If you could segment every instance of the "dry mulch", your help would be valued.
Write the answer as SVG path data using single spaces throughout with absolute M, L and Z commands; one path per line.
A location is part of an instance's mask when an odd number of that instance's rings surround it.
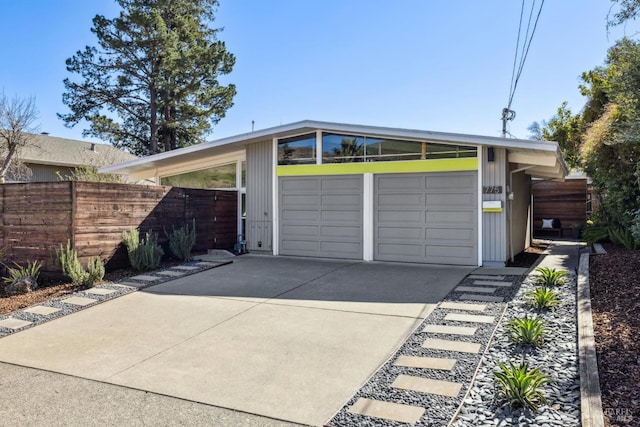
M 640 261 L 640 250 L 631 251 L 609 244 L 603 244 L 608 254 L 591 256 L 590 285 L 595 338 L 603 406 L 606 426 L 640 426 Z

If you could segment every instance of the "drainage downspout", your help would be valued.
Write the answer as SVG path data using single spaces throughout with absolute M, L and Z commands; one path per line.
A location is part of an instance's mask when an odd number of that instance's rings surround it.
M 513 234 L 512 236 L 513 229 L 512 214 L 513 192 L 513 174 L 528 170 L 536 166 L 530 165 L 509 172 L 509 192 L 507 195 L 508 208 L 507 211 L 507 220 L 509 224 L 509 248 L 510 260 L 513 264 L 514 261 L 513 244 Z

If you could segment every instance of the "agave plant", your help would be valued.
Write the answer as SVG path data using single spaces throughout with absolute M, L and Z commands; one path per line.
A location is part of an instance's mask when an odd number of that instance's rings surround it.
M 553 308 L 558 305 L 560 301 L 559 297 L 560 293 L 551 289 L 544 287 L 538 287 L 534 289 L 536 290 L 529 291 L 525 293 L 525 299 L 530 306 L 535 309 L 544 310 L 549 310 Z
M 565 284 L 565 279 L 568 274 L 568 272 L 564 270 L 557 270 L 554 268 L 540 267 L 535 270 L 537 274 L 535 277 L 538 284 L 545 287 L 553 287 Z
M 525 316 L 521 318 L 514 318 L 506 323 L 507 330 L 506 333 L 509 337 L 510 340 L 517 344 L 534 345 L 542 345 L 547 335 L 548 329 L 542 319 L 536 316 L 532 317 Z
M 22 279 L 29 278 L 34 279 L 32 280 L 37 281 L 42 264 L 38 261 L 33 262 L 29 262 L 26 266 L 22 266 L 14 262 L 15 268 L 13 267 L 5 266 L 7 270 L 8 277 L 4 277 L 3 280 L 4 282 L 9 284 L 14 283 Z
M 510 407 L 523 407 L 535 410 L 548 402 L 540 388 L 549 382 L 549 377 L 537 368 L 530 368 L 524 361 L 517 365 L 512 362 L 508 364 L 497 362 L 500 370 L 493 373 L 496 383 L 496 398 L 507 403 Z

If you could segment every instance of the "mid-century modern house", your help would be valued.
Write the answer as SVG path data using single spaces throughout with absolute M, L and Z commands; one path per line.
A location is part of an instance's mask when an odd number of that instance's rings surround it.
M 530 242 L 531 200 L 531 178 L 563 180 L 568 171 L 556 143 L 403 129 L 309 121 L 303 121 L 230 137 L 101 168 L 101 172 L 127 174 L 132 180 L 155 179 L 156 183 L 169 185 L 187 178 L 209 188 L 208 176 L 219 176 L 222 170 L 231 178 L 229 183 L 214 186 L 239 190 L 238 225 L 242 224 L 242 215 L 246 213 L 245 236 L 248 250 L 279 255 L 476 266 L 503 266 L 509 258 L 525 249 Z
M 38 182 L 54 182 L 59 180 L 59 176 L 66 177 L 72 174 L 73 170 L 81 166 L 98 166 L 109 165 L 137 159 L 138 157 L 109 145 L 56 137 L 45 134 L 29 134 L 30 141 L 28 145 L 22 148 L 19 154 L 20 161 L 29 168 L 31 173 L 29 177 L 19 179 L 19 181 Z M 18 180 L 11 178 L 7 181 L 15 182 Z

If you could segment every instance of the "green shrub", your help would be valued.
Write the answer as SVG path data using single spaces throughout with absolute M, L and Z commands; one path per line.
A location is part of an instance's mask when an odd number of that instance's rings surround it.
M 12 284 L 22 279 L 31 278 L 36 284 L 42 264 L 38 261 L 34 262 L 29 262 L 26 266 L 22 266 L 14 262 L 15 268 L 13 267 L 6 266 L 8 276 L 3 278 L 3 281 L 8 284 Z
M 632 235 L 634 238 L 636 243 L 640 244 L 640 209 L 637 210 L 629 212 L 631 216 L 631 226 L 630 230 Z
M 169 246 L 172 253 L 178 259 L 186 261 L 191 258 L 191 251 L 196 242 L 195 219 L 193 219 L 192 226 L 190 229 L 188 223 L 176 230 L 175 226 L 170 234 L 168 234 L 165 229 L 165 234 L 169 240 Z
M 540 388 L 549 382 L 549 377 L 537 368 L 529 368 L 525 362 L 521 362 L 518 366 L 511 362 L 507 365 L 498 361 L 499 371 L 493 371 L 495 380 L 497 381 L 496 394 L 496 398 L 502 401 L 506 401 L 509 406 L 514 407 L 522 407 L 535 410 L 548 402 Z
M 594 243 L 605 241 L 609 240 L 609 224 L 589 224 L 582 230 L 582 238 L 590 245 Z
M 559 298 L 560 293 L 545 287 L 536 287 L 535 290 L 529 291 L 525 293 L 525 299 L 531 307 L 536 308 L 534 309 L 548 310 L 558 305 L 560 301 Z
M 77 257 L 77 252 L 71 246 L 70 241 L 68 241 L 66 247 L 61 245 L 56 252 L 57 258 L 57 262 L 64 274 L 70 278 L 73 284 L 80 286 L 92 287 L 104 277 L 105 270 L 103 261 L 99 257 L 91 258 L 88 262 L 86 271 Z
M 532 317 L 526 316 L 522 318 L 514 318 L 506 323 L 507 330 L 506 333 L 509 337 L 510 340 L 517 344 L 534 345 L 542 345 L 547 335 L 548 328 L 545 325 L 542 319 L 536 316 Z
M 636 241 L 630 229 L 624 228 L 620 226 L 610 226 L 608 230 L 609 230 L 609 239 L 614 244 L 623 246 L 629 250 L 634 250 L 640 247 Z
M 565 279 L 568 274 L 568 272 L 564 270 L 557 270 L 553 268 L 544 267 L 540 267 L 535 270 L 537 274 L 535 277 L 537 284 L 544 287 L 553 287 L 565 284 Z
M 143 238 L 140 235 L 139 229 L 133 228 L 131 230 L 123 232 L 123 240 L 128 252 L 128 256 L 133 269 L 139 271 L 155 269 L 159 264 L 164 254 L 163 250 L 157 243 L 157 235 L 148 231 Z

